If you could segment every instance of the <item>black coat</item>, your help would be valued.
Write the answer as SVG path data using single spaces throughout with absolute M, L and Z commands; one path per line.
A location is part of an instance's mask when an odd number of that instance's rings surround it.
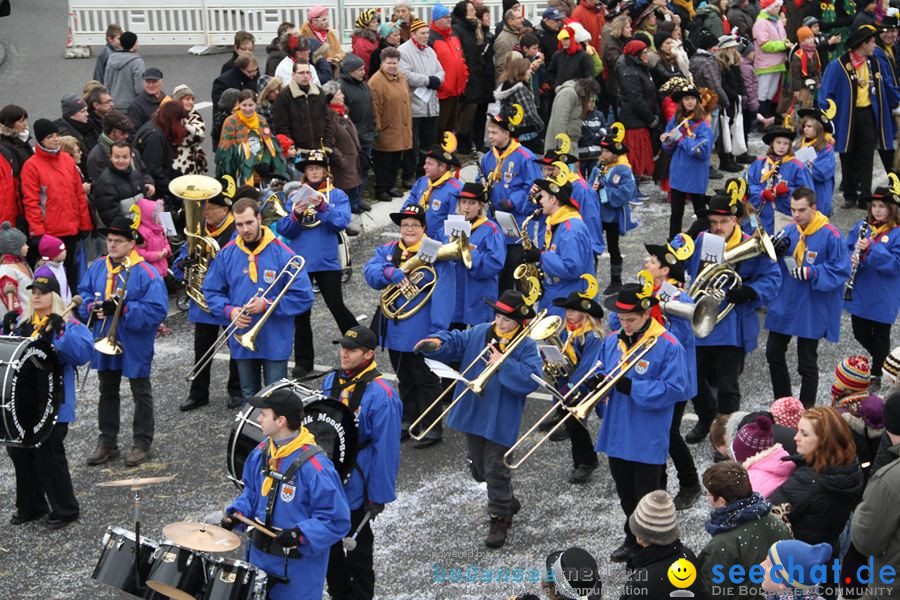
M 801 455 L 793 455 L 783 460 L 793 460 L 798 466 L 788 479 L 770 496 L 769 500 L 774 506 L 786 502 L 792 506 L 788 515 L 795 539 L 812 544 L 826 542 L 831 544 L 836 555 L 838 548 L 838 538 L 852 511 L 861 499 L 864 487 L 864 478 L 858 462 L 855 458 L 853 464 L 823 468 L 818 474 Z
M 591 57 L 583 50 L 579 50 L 570 56 L 564 51 L 556 52 L 548 65 L 546 81 L 550 83 L 556 88 L 568 81 L 575 79 L 593 77 L 594 69 L 593 63 Z
M 631 600 L 662 599 L 670 597 L 673 587 L 668 578 L 669 567 L 680 558 L 684 558 L 695 565 L 699 564 L 695 554 L 678 539 L 674 543 L 664 546 L 651 545 L 646 547 L 639 547 L 628 560 L 626 567 L 628 578 L 624 587 L 624 592 L 619 600 Z M 695 597 L 699 598 L 703 596 L 701 580 L 697 578 L 686 590 L 693 592 Z
M 479 49 L 482 59 L 482 65 L 488 65 L 488 68 L 482 68 L 482 92 L 480 102 L 488 104 L 494 101 L 493 93 L 496 86 L 495 75 L 495 70 L 493 67 L 493 59 L 494 55 L 493 48 L 494 35 L 491 31 L 489 27 L 482 26 L 483 35 L 485 42 Z
M 155 96 L 150 95 L 145 92 L 141 92 L 135 99 L 129 107 L 127 115 L 134 125 L 135 129 L 139 129 L 146 123 L 150 121 L 154 113 L 160 107 L 161 99 Z
M 650 76 L 649 69 L 638 58 L 623 54 L 617 61 L 615 68 L 616 77 L 619 85 L 618 89 L 620 109 L 619 114 L 619 120 L 626 129 L 633 129 L 650 128 L 655 120 L 659 121 L 659 103 L 655 86 Z
M 239 69 L 233 67 L 224 72 L 213 81 L 212 90 L 212 99 L 214 114 L 219 112 L 218 105 L 220 97 L 225 90 L 231 88 L 242 90 L 248 89 L 257 92 L 257 87 L 258 77 L 249 78 Z
M 144 193 L 144 179 L 139 169 L 131 168 L 127 171 L 121 171 L 110 165 L 101 174 L 92 188 L 92 203 L 102 221 L 97 227 L 108 226 L 117 216 L 124 216 L 120 206 L 121 201 L 129 198 L 140 199 Z
M 725 110 L 729 117 L 733 117 L 737 106 L 740 104 L 740 98 L 747 95 L 746 88 L 741 74 L 739 64 L 722 70 L 722 84 L 729 101 L 729 108 Z
M 325 94 L 315 86 L 311 85 L 309 94 L 302 93 L 297 85 L 292 81 L 280 92 L 272 106 L 272 120 L 270 124 L 275 134 L 285 134 L 293 140 L 298 150 L 320 149 L 323 143 L 328 148 L 334 148 L 334 132 L 331 119 L 328 118 L 328 108 Z
M 14 177 L 18 179 L 22 168 L 24 164 L 34 153 L 32 146 L 27 142 L 22 140 L 15 134 L 9 135 L 4 133 L 0 135 L 0 145 L 4 146 L 13 157 L 13 161 L 12 168 Z
M 272 41 L 266 48 L 267 58 L 265 66 L 265 75 L 274 76 L 278 65 L 286 56 L 286 54 L 282 49 L 279 38 L 275 37 Z
M 557 37 L 558 31 L 554 32 L 548 28 L 544 28 L 543 20 L 535 26 L 534 33 L 538 38 L 540 50 L 544 56 L 545 64 L 548 65 L 557 51 L 559 42 Z
M 173 168 L 174 152 L 172 145 L 161 130 L 151 121 L 139 129 L 135 135 L 133 145 L 141 154 L 148 173 L 153 179 L 157 199 L 168 195 L 169 182 L 178 175 Z
M 483 67 L 482 56 L 476 39 L 475 26 L 481 26 L 464 19 L 460 19 L 454 16 L 452 20 L 452 31 L 459 38 L 469 73 L 465 94 L 465 101 L 471 103 L 477 103 L 483 94 L 483 78 L 482 73 Z
M 342 73 L 338 81 L 344 94 L 344 102 L 347 108 L 350 119 L 356 127 L 361 146 L 371 148 L 374 144 L 377 137 L 377 133 L 372 95 L 368 85 L 363 81 L 358 81 L 348 74 Z
M 78 166 L 81 169 L 82 173 L 86 172 L 87 160 L 88 154 L 96 143 L 96 138 L 93 138 L 93 131 L 89 123 L 82 123 L 65 118 L 60 118 L 54 122 L 58 129 L 60 136 L 70 136 L 76 139 L 82 152 L 82 159 Z

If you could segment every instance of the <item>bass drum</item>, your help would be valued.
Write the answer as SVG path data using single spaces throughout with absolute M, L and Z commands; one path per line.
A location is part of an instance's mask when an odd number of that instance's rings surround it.
M 62 371 L 54 347 L 46 341 L 20 337 L 0 336 L 0 435 L 0 445 L 9 445 L 28 448 L 37 448 L 48 438 L 57 420 L 63 395 L 62 382 Z
M 345 405 L 340 402 L 327 398 L 320 393 L 290 381 L 283 380 L 261 389 L 259 395 L 264 396 L 284 387 L 290 387 L 303 399 L 305 415 L 302 424 L 315 436 L 316 444 L 323 448 L 344 482 L 348 481 L 353 468 L 358 448 L 358 431 L 355 414 Z M 243 488 L 242 477 L 244 464 L 250 453 L 266 438 L 257 421 L 259 409 L 247 405 L 236 415 L 228 441 L 227 452 L 227 469 L 229 478 L 239 489 Z

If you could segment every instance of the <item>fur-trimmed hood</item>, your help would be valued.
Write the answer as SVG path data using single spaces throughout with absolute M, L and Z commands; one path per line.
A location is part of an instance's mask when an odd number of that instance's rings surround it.
M 494 92 L 494 96 L 497 101 L 500 102 L 512 96 L 516 93 L 519 88 L 523 88 L 525 86 L 524 82 L 518 82 L 507 90 L 503 90 L 499 86 Z

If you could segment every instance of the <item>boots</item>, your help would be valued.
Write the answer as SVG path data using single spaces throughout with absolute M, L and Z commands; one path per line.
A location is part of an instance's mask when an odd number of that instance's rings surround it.
M 509 527 L 511 526 L 512 516 L 501 516 L 491 515 L 490 520 L 490 529 L 485 541 L 486 546 L 492 548 L 500 548 L 505 544 Z
M 719 170 L 727 172 L 736 173 L 742 171 L 743 169 L 735 160 L 732 154 L 723 152 L 719 154 Z
M 608 296 L 618 292 L 622 285 L 622 279 L 621 279 L 623 267 L 621 263 L 617 264 L 611 263 L 610 267 L 611 269 L 611 276 L 610 283 L 602 292 L 604 296 Z

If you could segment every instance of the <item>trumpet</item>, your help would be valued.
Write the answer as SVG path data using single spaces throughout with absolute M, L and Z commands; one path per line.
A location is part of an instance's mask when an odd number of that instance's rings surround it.
M 103 354 L 113 356 L 118 355 L 123 353 L 124 349 L 122 345 L 117 339 L 117 330 L 124 305 L 128 282 L 130 278 L 131 268 L 130 260 L 126 257 L 123 261 L 122 265 L 125 270 L 125 276 L 121 290 L 121 297 L 118 290 L 114 296 L 117 300 L 116 308 L 107 334 L 106 336 L 95 341 L 94 346 L 97 351 Z
M 621 358 L 619 362 L 606 376 L 602 384 L 589 393 L 575 406 L 569 406 L 568 402 L 580 387 L 601 365 L 599 360 L 566 395 L 558 400 L 545 414 L 541 416 L 529 430 L 517 440 L 515 444 L 504 454 L 504 464 L 511 469 L 517 469 L 567 421 L 570 417 L 574 417 L 583 425 L 598 403 L 612 392 L 618 382 L 656 345 L 658 339 L 655 335 L 644 338 Z M 556 413 L 560 407 L 567 413 L 517 461 L 511 462 L 514 454 L 538 428 L 540 424 Z
M 499 369 L 502 364 L 523 341 L 530 336 L 547 314 L 547 309 L 543 309 L 527 326 L 522 328 L 505 348 L 500 359 L 493 363 L 488 363 L 486 356 L 490 349 L 490 343 L 477 355 L 461 373 L 463 377 L 476 365 L 481 362 L 488 364 L 483 371 L 472 381 L 461 380 L 467 387 L 456 395 L 446 408 L 434 419 L 428 427 L 417 434 L 415 430 L 440 403 L 447 394 L 456 387 L 456 382 L 448 386 L 422 413 L 410 427 L 409 434 L 414 440 L 421 440 L 444 419 L 451 410 L 463 397 L 469 391 L 477 395 L 481 395 L 490 379 Z
M 260 331 L 303 269 L 305 264 L 304 258 L 299 255 L 293 255 L 266 289 L 259 288 L 256 294 L 243 306 L 205 354 L 197 361 L 186 378 L 187 381 L 193 381 L 209 364 L 217 353 L 229 340 L 233 335 L 239 344 L 251 351 L 256 351 L 255 341 Z M 265 298 L 274 291 L 284 277 L 288 278 L 280 291 L 257 322 L 243 334 L 237 334 L 238 327 L 237 323 L 241 316 L 246 314 L 248 304 L 259 298 Z

